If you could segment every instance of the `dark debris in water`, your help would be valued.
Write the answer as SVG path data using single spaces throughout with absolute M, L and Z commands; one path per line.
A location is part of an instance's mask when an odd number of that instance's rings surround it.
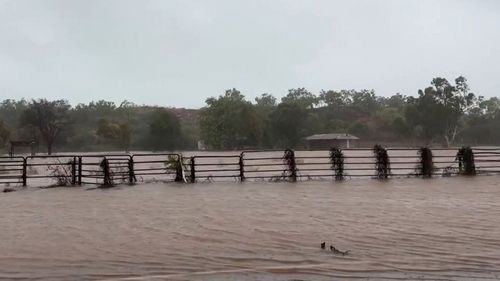
M 350 252 L 350 250 L 344 251 L 342 251 L 336 248 L 332 245 L 330 245 L 330 249 L 333 253 L 337 255 L 341 255 L 344 256 L 349 254 Z M 320 245 L 321 249 L 325 249 L 326 247 L 326 242 L 322 242 Z

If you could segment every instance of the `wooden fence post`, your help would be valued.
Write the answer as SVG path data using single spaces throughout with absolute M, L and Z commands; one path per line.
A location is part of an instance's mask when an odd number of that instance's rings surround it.
M 107 158 L 105 157 L 104 157 L 100 164 L 100 166 L 103 172 L 103 186 L 112 186 L 113 184 L 113 183 L 110 172 L 109 162 Z
M 27 186 L 27 161 L 26 157 L 23 157 L 23 161 L 22 176 L 22 184 L 23 186 Z
M 244 154 L 243 151 L 240 155 L 239 160 L 239 169 L 240 181 L 243 182 L 245 181 L 244 170 L 244 162 L 243 160 Z
M 82 156 L 79 156 L 78 159 L 78 185 L 81 185 L 82 183 Z
M 196 178 L 195 163 L 195 156 L 192 156 L 190 159 L 190 179 L 191 183 L 195 183 L 196 182 Z
M 291 149 L 286 149 L 284 152 L 284 156 L 283 158 L 286 166 L 287 166 L 289 174 L 289 177 L 292 182 L 296 182 L 297 178 L 297 172 L 295 156 L 294 151 Z
M 71 162 L 71 174 L 72 178 L 71 182 L 73 186 L 74 185 L 76 184 L 76 162 L 77 158 L 78 157 L 74 156 L 72 161 Z
M 184 182 L 183 171 L 183 167 L 182 158 L 178 153 L 177 156 L 176 154 L 177 158 L 176 160 L 178 162 L 176 163 L 175 168 L 176 175 L 174 181 L 177 182 Z

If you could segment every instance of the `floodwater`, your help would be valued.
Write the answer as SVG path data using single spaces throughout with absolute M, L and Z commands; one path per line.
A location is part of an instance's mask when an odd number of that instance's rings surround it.
M 0 279 L 74 280 L 344 280 L 350 277 L 359 280 L 500 280 L 500 176 L 476 176 L 427 179 L 409 178 L 381 181 L 369 179 L 354 179 L 342 182 L 323 181 L 292 183 L 210 183 L 186 185 L 168 184 L 147 184 L 88 190 L 83 187 L 42 189 L 30 188 L 16 192 L 0 194 Z M 322 241 L 341 250 L 350 250 L 350 255 L 342 256 L 319 248 Z

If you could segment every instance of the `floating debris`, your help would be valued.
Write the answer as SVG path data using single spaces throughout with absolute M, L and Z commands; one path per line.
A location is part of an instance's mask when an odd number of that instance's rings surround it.
M 335 254 L 336 254 L 344 256 L 349 254 L 350 250 L 344 251 L 339 250 L 335 248 L 335 247 L 331 245 L 330 248 L 331 251 Z

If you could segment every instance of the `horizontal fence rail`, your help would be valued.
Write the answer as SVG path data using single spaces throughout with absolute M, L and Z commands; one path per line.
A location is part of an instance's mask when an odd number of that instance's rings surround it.
M 333 148 L 328 151 L 260 150 L 251 150 L 239 152 L 198 152 L 198 154 L 160 153 L 128 154 L 104 154 L 0 157 L 0 184 L 9 185 L 67 186 L 88 184 L 103 186 L 112 186 L 118 184 L 133 184 L 139 182 L 186 182 L 191 183 L 213 181 L 288 181 L 292 182 L 304 180 L 340 180 L 352 178 L 368 178 L 383 179 L 399 177 L 423 177 L 465 175 L 496 174 L 500 173 L 500 148 L 472 148 L 468 147 L 456 148 L 387 148 L 376 146 L 372 149 L 347 149 Z

